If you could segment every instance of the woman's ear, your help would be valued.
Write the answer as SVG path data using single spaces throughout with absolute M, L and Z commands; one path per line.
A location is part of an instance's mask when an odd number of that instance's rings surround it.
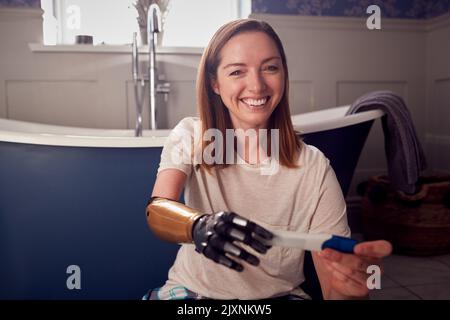
M 211 81 L 211 86 L 214 92 L 218 95 L 220 95 L 220 92 L 218 83 L 216 79 L 212 78 Z

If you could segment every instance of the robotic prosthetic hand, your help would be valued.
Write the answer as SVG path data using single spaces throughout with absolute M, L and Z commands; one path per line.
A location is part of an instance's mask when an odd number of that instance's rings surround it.
M 263 244 L 262 239 L 270 239 L 273 237 L 272 233 L 258 225 L 232 212 L 220 212 L 212 214 L 206 214 L 200 213 L 182 204 L 172 200 L 161 198 L 152 198 L 147 207 L 147 221 L 150 228 L 154 233 L 164 240 L 180 243 L 194 243 L 197 252 L 201 253 L 210 259 L 216 262 L 238 271 L 243 271 L 243 265 L 228 257 L 229 256 L 243 260 L 253 265 L 259 265 L 259 259 L 239 246 L 239 243 L 248 245 L 258 252 L 264 254 L 271 247 Z
M 193 229 L 193 240 L 197 251 L 216 262 L 238 271 L 242 271 L 244 266 L 229 258 L 226 254 L 239 258 L 253 265 L 259 265 L 259 259 L 234 243 L 243 243 L 249 246 L 258 252 L 264 254 L 270 247 L 263 244 L 257 237 L 261 237 L 265 239 L 272 239 L 272 233 L 258 225 L 232 212 L 220 212 L 210 215 L 204 215 L 195 222 Z

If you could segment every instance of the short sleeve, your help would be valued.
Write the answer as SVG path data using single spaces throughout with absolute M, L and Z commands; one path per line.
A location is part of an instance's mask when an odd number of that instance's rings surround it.
M 330 164 L 328 159 L 324 158 L 323 161 L 323 169 L 319 170 L 318 181 L 320 182 L 318 186 L 318 199 L 317 206 L 311 221 L 310 230 L 311 233 L 326 233 L 349 237 L 351 233 L 348 225 L 346 205 L 342 191 L 333 169 Z
M 161 154 L 161 158 L 158 170 L 158 173 L 166 169 L 177 169 L 183 172 L 188 176 L 191 174 L 193 163 L 193 157 L 195 130 L 198 120 L 192 117 L 188 117 L 180 121 L 170 133 L 166 140 Z

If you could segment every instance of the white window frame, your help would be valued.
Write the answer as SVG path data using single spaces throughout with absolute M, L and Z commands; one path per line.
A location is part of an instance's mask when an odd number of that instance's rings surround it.
M 46 45 L 50 44 L 51 45 L 57 44 L 58 45 L 67 45 L 71 43 L 64 43 L 64 28 L 66 13 L 63 11 L 66 7 L 66 0 L 42 0 L 50 2 L 46 5 L 49 6 L 51 14 L 55 17 L 56 21 L 56 42 L 46 40 L 46 29 L 44 25 L 44 40 Z M 232 8 L 231 9 L 231 14 L 236 18 L 244 17 L 242 16 L 247 13 L 250 14 L 251 10 L 251 0 L 230 0 Z M 195 43 L 189 47 L 199 47 L 199 45 Z M 139 32 L 138 27 L 136 22 L 136 28 L 135 32 Z M 130 36 L 130 41 L 125 41 L 124 45 L 125 44 L 131 42 L 131 34 Z M 173 46 L 177 47 L 179 45 L 171 45 Z M 185 1 L 191 1 L 189 0 L 182 0 Z M 47 11 L 45 14 L 49 14 Z

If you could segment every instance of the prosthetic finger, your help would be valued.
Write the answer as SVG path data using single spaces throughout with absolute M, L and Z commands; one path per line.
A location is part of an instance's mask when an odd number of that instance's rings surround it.
M 234 240 L 239 241 L 246 244 L 250 246 L 255 250 L 260 253 L 266 253 L 269 247 L 265 245 L 258 239 L 253 237 L 253 233 L 249 230 L 242 229 L 239 227 L 229 223 L 225 222 L 220 222 L 216 225 L 215 229 L 218 233 L 222 235 L 230 238 Z
M 256 234 L 261 237 L 265 239 L 269 239 L 269 240 L 273 238 L 273 234 L 269 231 L 258 225 L 253 222 L 249 221 L 248 228 L 248 229 Z
M 250 233 L 253 238 L 253 233 L 264 239 L 268 239 L 269 240 L 273 238 L 273 235 L 271 231 L 265 229 L 252 221 L 246 219 L 233 212 L 225 212 L 224 215 L 224 221 L 229 222 L 237 226 L 241 229 L 245 231 L 245 233 Z
M 226 212 L 224 218 L 225 221 L 230 222 L 238 226 L 247 231 L 253 232 L 265 239 L 272 239 L 273 235 L 271 232 L 251 221 L 236 214 L 232 212 Z
M 222 253 L 217 250 L 213 247 L 212 246 L 208 246 L 204 249 L 203 253 L 206 257 L 218 263 L 228 267 L 228 268 L 233 269 L 239 272 L 243 270 L 243 266 L 235 261 L 230 259 Z
M 253 265 L 259 265 L 259 259 L 255 256 L 249 253 L 245 250 L 235 245 L 226 239 L 225 239 L 218 235 L 213 235 L 210 240 L 210 245 L 223 252 L 228 253 L 245 261 Z
M 247 243 L 248 242 L 243 242 L 249 245 L 255 250 L 260 253 L 266 253 L 268 249 L 270 249 L 271 246 L 268 246 L 262 243 L 258 240 L 254 239 L 256 238 L 251 238 L 251 240 Z

